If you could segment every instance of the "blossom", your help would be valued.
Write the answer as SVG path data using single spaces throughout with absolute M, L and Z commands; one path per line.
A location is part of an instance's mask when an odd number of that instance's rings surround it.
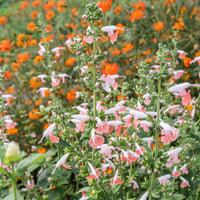
M 181 172 L 177 170 L 177 166 L 175 166 L 173 172 L 172 170 L 172 174 L 175 178 L 176 177 L 181 175 Z
M 118 168 L 115 173 L 115 177 L 114 175 L 113 180 L 111 180 L 112 187 L 114 187 L 115 184 L 121 184 L 124 182 L 122 181 L 121 180 L 118 176 Z
M 98 146 L 102 146 L 102 145 L 104 142 L 104 137 L 103 136 L 95 135 L 95 129 L 92 129 L 91 133 L 91 137 L 89 141 L 89 145 L 93 148 L 97 148 Z
M 60 57 L 60 51 L 58 51 L 63 49 L 64 50 L 66 48 L 62 47 L 55 47 L 57 48 L 53 48 L 51 51 L 56 53 L 56 57 Z
M 180 175 L 180 180 L 181 178 L 182 182 L 180 186 L 182 188 L 184 188 L 188 186 L 189 188 L 190 186 L 190 185 L 188 181 L 181 176 Z
M 52 174 L 54 174 L 56 169 L 61 166 L 65 167 L 67 169 L 71 169 L 70 165 L 65 165 L 65 162 L 69 155 L 69 153 L 68 153 L 64 155 L 63 155 L 59 161 L 57 162 L 56 166 L 53 171 Z
M 45 137 L 49 136 L 53 131 L 55 129 L 56 125 L 57 124 L 53 123 L 45 130 L 41 139 L 38 143 L 41 143 L 44 138 Z
M 189 172 L 189 170 L 187 168 L 187 164 L 184 164 L 180 169 L 183 173 L 188 174 Z
M 146 200 L 146 199 L 148 195 L 148 191 L 147 190 L 139 200 Z
M 110 41 L 112 44 L 117 40 L 118 34 L 117 32 L 114 33 L 115 30 L 125 30 L 116 26 L 111 25 L 113 26 L 105 26 L 100 29 L 104 32 L 108 32 L 108 36 L 110 37 Z
M 200 56 L 197 57 L 190 62 L 190 64 L 197 62 L 198 62 L 199 66 L 200 64 Z
M 179 55 L 179 59 L 183 59 L 187 54 L 186 52 L 182 50 L 178 50 Z
M 87 179 L 91 179 L 95 178 L 99 181 L 98 177 L 100 176 L 101 172 L 99 172 L 97 173 L 94 168 L 89 161 L 88 164 L 91 170 L 91 173 L 89 177 L 87 177 Z
M 159 183 L 165 185 L 169 183 L 169 178 L 170 180 L 171 176 L 172 175 L 169 174 L 159 177 Z

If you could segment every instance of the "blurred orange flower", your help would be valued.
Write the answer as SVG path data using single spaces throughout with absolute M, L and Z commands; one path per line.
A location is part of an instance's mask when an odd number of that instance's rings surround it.
M 27 61 L 30 56 L 27 52 L 23 54 L 19 54 L 18 53 L 17 58 L 18 56 L 17 63 L 21 64 L 26 61 Z
M 31 14 L 31 19 L 36 19 L 39 13 L 37 11 L 33 11 Z
M 28 1 L 25 1 L 21 2 L 21 4 L 20 9 L 23 10 L 28 6 L 29 2 Z
M 9 39 L 5 40 L 2 40 L 0 46 L 0 50 L 1 52 L 10 51 L 11 48 L 10 41 Z
M 36 56 L 33 61 L 34 61 L 35 64 L 37 64 L 45 58 L 46 57 L 40 56 Z
M 30 82 L 29 80 L 30 86 L 30 87 L 35 88 L 39 88 L 41 85 L 40 79 L 38 78 L 33 78 L 35 77 L 31 78 Z
M 183 30 L 185 29 L 183 19 L 182 21 L 182 17 L 179 17 L 173 26 L 174 29 Z
M 69 57 L 69 59 L 65 61 L 65 65 L 69 66 L 73 66 L 76 61 L 75 59 L 71 57 L 70 59 Z
M 70 89 L 70 91 L 66 93 L 66 99 L 69 101 L 74 101 L 74 100 L 76 97 L 76 90 L 74 89 Z
M 186 57 L 183 59 L 184 65 L 184 66 L 188 68 L 190 65 L 190 61 L 191 63 L 192 59 L 188 57 Z
M 123 8 L 121 5 L 118 5 L 114 10 L 114 12 L 116 16 L 120 14 L 120 13 Z
M 51 10 L 47 12 L 45 16 L 48 21 L 49 21 L 53 18 L 55 14 L 54 11 Z
M 141 2 L 136 3 L 138 4 L 132 3 L 131 6 L 133 7 L 137 10 L 142 10 L 142 11 L 146 10 L 146 4 L 145 3 L 141 1 Z
M 154 30 L 160 32 L 165 28 L 165 26 L 163 22 L 161 21 L 157 21 L 159 22 L 154 23 Z
M 109 64 L 111 63 L 107 63 L 106 62 L 105 67 L 102 71 L 102 74 L 107 75 L 113 75 L 117 74 L 117 73 L 119 69 L 119 65 L 118 67 L 117 63 Z
M 129 19 L 131 22 L 135 22 L 133 21 L 138 20 L 142 18 L 146 17 L 143 13 L 143 11 L 141 10 L 136 10 L 132 12 L 131 13 L 129 17 Z
M 64 12 L 64 8 L 66 7 L 66 4 L 64 0 L 60 0 L 62 1 L 58 1 L 57 4 L 57 9 L 59 13 L 62 12 Z
M 33 33 L 36 29 L 36 26 L 34 22 L 29 22 L 27 26 L 27 30 L 31 30 Z
M 20 64 L 18 63 L 12 63 L 11 66 L 14 72 L 18 71 L 20 68 Z
M 17 128 L 11 128 L 13 129 L 8 129 L 7 128 L 6 133 L 12 135 L 18 134 L 18 129 Z
M 42 114 L 39 114 L 39 110 L 35 109 L 33 109 L 28 113 L 29 119 L 37 119 L 42 117 Z
M 126 43 L 126 42 L 123 44 L 124 48 L 122 50 L 123 53 L 127 53 L 128 52 L 134 48 L 134 45 L 131 43 Z
M 32 7 L 41 6 L 42 6 L 42 4 L 40 0 L 34 0 L 36 1 L 32 2 Z
M 48 10 L 55 7 L 56 3 L 54 1 L 50 0 L 48 1 L 46 1 L 48 2 L 44 4 L 44 10 Z
M 99 6 L 102 10 L 104 12 L 105 12 L 111 9 L 112 5 L 112 0 L 108 0 L 106 1 L 100 1 Z
M 0 17 L 0 25 L 5 24 L 8 19 L 4 16 Z

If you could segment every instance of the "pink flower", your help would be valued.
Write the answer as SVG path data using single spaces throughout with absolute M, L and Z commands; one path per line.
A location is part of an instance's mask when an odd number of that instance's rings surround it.
M 42 83 L 47 82 L 43 79 L 46 78 L 47 75 L 38 75 L 37 78 L 40 78 Z
M 104 142 L 104 137 L 103 136 L 95 135 L 95 129 L 92 129 L 91 133 L 91 137 L 89 141 L 89 145 L 93 148 L 98 148 L 96 147 L 102 146 L 102 145 Z
M 93 38 L 89 36 L 85 36 L 84 39 L 88 44 L 92 44 L 94 40 Z
M 183 59 L 187 54 L 186 52 L 182 50 L 178 50 L 179 55 L 179 59 Z
M 172 170 L 172 175 L 175 177 L 177 177 L 181 175 L 181 172 L 177 170 L 177 166 L 175 166 L 173 172 Z
M 121 184 L 124 182 L 122 181 L 121 180 L 118 176 L 118 168 L 115 173 L 115 177 L 114 175 L 113 180 L 111 180 L 111 185 L 113 188 L 115 184 Z
M 159 177 L 159 183 L 164 185 L 169 184 L 169 179 L 172 177 L 170 176 L 172 175 L 169 174 Z
M 184 174 L 188 174 L 189 172 L 189 170 L 187 168 L 187 164 L 184 164 L 180 169 Z
M 59 143 L 59 137 L 51 135 L 49 137 L 51 142 L 54 143 Z
M 39 89 L 35 92 L 40 92 L 43 98 L 44 96 L 45 98 L 45 91 L 49 90 L 48 89 L 48 88 L 43 87 Z
M 27 185 L 24 186 L 28 189 L 33 189 L 35 185 L 33 178 L 30 183 L 30 180 L 27 181 Z
M 199 66 L 200 64 L 200 56 L 197 57 L 190 62 L 190 64 L 197 62 L 198 62 Z
M 65 82 L 65 78 L 67 77 L 72 78 L 72 77 L 66 74 L 58 74 L 57 76 L 60 78 L 62 78 L 63 85 Z
M 60 57 L 60 50 L 62 49 L 66 49 L 63 47 L 57 47 L 51 50 L 51 51 L 56 53 L 56 57 Z
M 38 144 L 42 142 L 43 138 L 49 136 L 51 133 L 52 135 L 53 130 L 55 129 L 56 125 L 57 124 L 53 123 L 45 130 L 41 139 L 38 143 Z
M 173 74 L 174 74 L 173 78 L 176 80 L 180 78 L 182 76 L 184 76 L 182 75 L 186 72 L 183 70 L 176 70 L 178 71 L 174 71 Z
M 190 93 L 190 90 L 180 98 L 182 98 L 182 105 L 184 106 L 188 106 L 186 105 L 191 104 L 192 100 Z
M 44 46 L 41 45 L 41 41 L 39 44 L 40 50 L 38 52 L 39 55 L 42 56 L 43 56 L 46 50 L 45 50 Z
M 90 176 L 87 177 L 88 180 L 96 178 L 94 179 L 97 179 L 99 181 L 98 177 L 100 176 L 101 172 L 99 172 L 97 173 L 94 168 L 89 161 L 88 164 L 91 170 Z
M 67 169 L 71 169 L 70 165 L 65 165 L 65 162 L 69 155 L 69 153 L 68 153 L 64 155 L 63 155 L 59 161 L 57 162 L 56 166 L 53 171 L 52 174 L 54 174 L 56 169 L 61 166 L 65 167 Z
M 188 187 L 186 186 L 190 187 L 190 185 L 188 181 L 181 176 L 180 179 L 183 181 L 180 186 L 182 188 Z
M 114 33 L 115 30 L 122 30 L 122 31 L 125 29 L 119 28 L 116 26 L 105 26 L 100 29 L 104 32 L 108 32 L 108 36 L 110 37 L 110 41 L 113 45 L 114 42 L 116 42 L 118 35 L 118 33 L 116 32 Z
M 11 129 L 16 128 L 14 127 L 18 124 L 13 121 L 14 120 L 9 119 L 5 119 L 5 123 L 6 129 Z

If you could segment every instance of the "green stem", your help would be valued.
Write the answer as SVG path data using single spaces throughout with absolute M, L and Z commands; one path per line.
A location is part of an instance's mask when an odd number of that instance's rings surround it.
M 94 57 L 93 64 L 93 88 L 94 86 L 93 93 L 93 98 L 94 96 L 93 103 L 93 110 L 94 114 L 93 116 L 95 121 L 96 115 L 96 103 L 97 99 L 96 94 L 96 70 L 95 59 Z M 93 45 L 93 54 L 95 58 L 96 50 L 96 45 L 95 40 L 94 38 Z M 93 152 L 92 155 L 94 161 L 95 159 L 95 148 L 93 148 Z M 94 120 L 94 128 L 96 128 L 96 125 Z
M 102 187 L 103 191 L 105 194 L 108 200 L 110 200 L 109 196 L 107 192 L 103 186 L 101 182 L 99 182 L 99 185 Z
M 156 131 L 155 140 L 156 138 L 155 147 L 155 152 L 154 163 L 155 163 L 158 157 L 159 137 L 159 129 L 160 113 L 160 101 L 161 85 L 161 73 L 160 75 L 158 81 L 158 88 L 157 103 L 157 109 L 156 124 Z M 155 172 L 153 171 L 151 179 L 150 193 L 149 200 L 152 200 L 152 192 L 154 184 L 155 178 Z M 160 71 L 159 69 L 160 73 L 162 70 L 162 62 L 160 65 Z
M 12 163 L 12 184 L 13 190 L 14 200 L 17 200 L 17 192 L 16 179 L 14 169 L 14 163 Z

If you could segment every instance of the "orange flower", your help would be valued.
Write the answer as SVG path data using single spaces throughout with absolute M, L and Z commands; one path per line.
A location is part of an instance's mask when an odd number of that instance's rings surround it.
M 125 26 L 124 26 L 120 23 L 119 23 L 115 26 L 119 28 L 121 28 L 119 29 L 118 29 L 115 31 L 119 33 L 117 34 L 122 34 L 124 32 L 125 28 Z M 121 31 L 120 29 L 122 29 Z
M 20 68 L 20 64 L 18 63 L 12 63 L 11 66 L 14 72 L 17 72 Z
M 25 104 L 29 105 L 33 102 L 30 100 L 30 101 L 27 101 L 26 99 Z
M 51 10 L 47 12 L 45 16 L 48 21 L 49 21 L 53 18 L 55 14 L 54 11 Z
M 118 5 L 114 10 L 114 12 L 116 16 L 120 14 L 120 13 L 123 8 L 121 5 Z
M 112 47 L 108 49 L 110 50 L 110 51 L 113 56 L 116 56 L 120 54 L 122 52 L 120 50 L 115 47 L 114 50 Z
M 142 18 L 146 17 L 143 13 L 143 11 L 141 10 L 136 10 L 130 13 L 132 14 L 129 16 L 129 20 L 132 22 L 135 22 L 133 21 L 138 20 Z
M 180 17 L 177 19 L 177 23 L 176 21 L 175 24 L 173 26 L 174 29 L 183 30 L 185 29 L 183 19 L 182 21 L 182 17 Z
M 117 101 L 124 100 L 126 97 L 127 96 L 119 95 L 117 97 Z
M 4 16 L 0 17 L 0 25 L 5 24 L 8 19 Z
M 181 16 L 183 14 L 185 14 L 183 13 L 187 11 L 187 10 L 186 6 L 183 6 L 180 11 Z
M 163 31 L 161 30 L 165 28 L 165 27 L 164 23 L 161 21 L 157 21 L 159 22 L 154 23 L 154 30 L 159 32 Z
M 51 41 L 54 37 L 54 35 L 50 35 L 44 38 L 40 39 L 40 42 L 43 43 Z
M 65 65 L 69 66 L 73 66 L 76 61 L 75 59 L 71 57 L 70 59 L 69 57 L 69 59 L 65 61 Z
M 109 64 L 111 63 L 107 63 L 106 62 L 105 67 L 102 71 L 102 74 L 106 75 L 110 74 L 108 75 L 113 75 L 117 74 L 117 73 L 119 69 L 119 65 L 118 67 L 117 63 Z
M 31 30 L 32 32 L 36 30 L 36 26 L 34 22 L 29 22 L 27 26 L 27 30 Z
M 74 100 L 76 97 L 76 90 L 74 89 L 69 89 L 71 90 L 67 93 L 66 94 L 66 99 L 69 101 L 74 101 Z
M 167 6 L 170 7 L 172 3 L 173 4 L 177 1 L 175 0 L 165 0 L 165 4 L 164 2 L 163 6 Z
M 146 4 L 145 3 L 141 1 L 142 2 L 138 2 L 137 4 L 132 3 L 131 6 L 135 8 L 137 10 L 142 10 L 142 11 L 146 10 Z
M 30 82 L 29 80 L 30 86 L 30 87 L 35 88 L 39 88 L 41 85 L 40 79 L 38 78 L 33 78 L 35 77 L 31 78 Z
M 7 78 L 7 79 L 11 79 L 12 78 L 12 74 L 8 69 L 5 74 L 3 76 Z
M 38 40 L 35 39 L 31 40 L 27 42 L 29 46 L 33 46 L 37 45 L 37 41 Z
M 36 152 L 40 154 L 42 154 L 46 153 L 47 149 L 46 151 L 46 148 L 42 147 L 38 149 L 37 150 Z
M 50 32 L 48 33 L 52 32 L 52 28 L 51 24 L 47 24 L 47 26 L 45 30 L 45 32 Z
M 26 36 L 25 34 L 19 34 L 17 37 L 18 42 L 19 41 L 23 40 Z
M 186 57 L 183 59 L 184 65 L 184 66 L 188 68 L 190 65 L 190 61 L 191 63 L 192 59 L 188 57 Z
M 102 10 L 104 12 L 105 12 L 111 9 L 112 5 L 112 0 L 108 0 L 106 1 L 100 1 L 99 6 Z
M 1 57 L 0 58 L 0 66 L 1 64 L 2 63 L 4 59 Z
M 48 10 L 55 7 L 56 3 L 54 1 L 50 0 L 48 2 L 44 4 L 44 10 Z
M 35 120 L 33 119 L 38 119 L 42 117 L 42 114 L 39 114 L 39 110 L 35 109 L 33 109 L 28 113 L 29 119 Z
M 134 72 L 129 69 L 128 68 L 125 72 L 126 75 L 132 75 L 133 73 Z
M 77 8 L 72 8 L 71 10 L 71 14 L 77 16 L 78 14 Z
M 36 56 L 33 61 L 34 61 L 35 64 L 37 64 L 45 58 L 46 57 L 40 56 Z
M 191 79 L 191 74 L 189 73 L 187 73 L 183 75 L 182 79 L 185 81 L 187 81 L 190 77 Z
M 27 1 L 23 1 L 21 4 L 20 9 L 23 10 L 28 6 L 29 2 Z
M 15 90 L 11 85 L 6 91 L 5 93 L 7 94 L 11 94 L 15 92 Z
M 11 128 L 13 129 L 8 129 L 7 128 L 6 133 L 12 135 L 18 134 L 18 129 L 17 128 Z
M 27 61 L 30 56 L 27 52 L 23 54 L 18 54 L 17 57 L 18 57 L 17 61 L 20 65 L 21 64 L 26 61 Z
M 126 53 L 135 47 L 134 46 L 132 43 L 126 43 L 126 42 L 123 44 L 124 48 L 122 50 L 123 53 Z
M 32 7 L 41 6 L 42 6 L 42 2 L 41 4 L 40 0 L 34 0 L 36 1 L 32 2 Z
M 37 11 L 33 11 L 31 14 L 31 19 L 36 19 L 39 13 Z
M 0 50 L 1 52 L 10 51 L 11 48 L 10 41 L 9 39 L 5 40 L 2 40 L 0 46 Z
M 40 99 L 36 101 L 35 104 L 36 106 L 40 105 L 43 101 L 44 100 Z
M 58 1 L 57 4 L 57 9 L 59 13 L 62 12 L 64 12 L 64 8 L 66 7 L 66 4 L 64 0 L 60 0 L 62 1 Z

